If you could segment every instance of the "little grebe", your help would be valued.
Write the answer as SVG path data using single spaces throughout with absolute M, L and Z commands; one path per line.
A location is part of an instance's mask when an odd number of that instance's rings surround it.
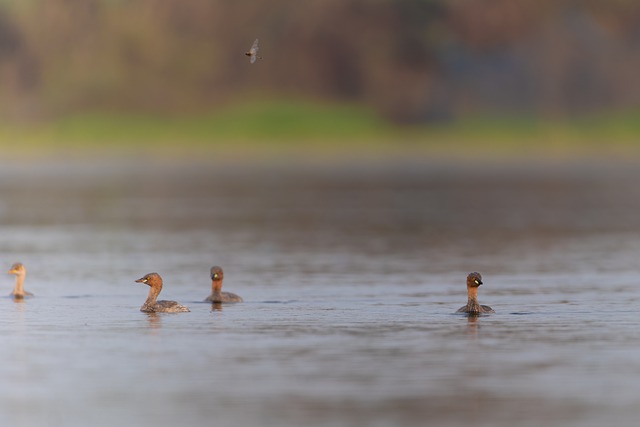
M 135 281 L 135 282 L 147 284 L 150 288 L 148 296 L 144 304 L 141 306 L 140 311 L 147 313 L 165 312 L 166 313 L 188 312 L 191 310 L 175 301 L 165 301 L 167 300 L 156 301 L 162 289 L 163 283 L 161 276 L 157 273 L 150 273 Z
M 13 274 L 16 276 L 16 280 L 14 288 L 10 295 L 16 299 L 21 299 L 27 296 L 33 296 L 33 294 L 24 290 L 23 286 L 26 275 L 26 269 L 22 263 L 18 262 L 12 265 L 7 274 Z
M 203 301 L 207 302 L 218 303 L 232 303 L 243 302 L 243 299 L 239 296 L 233 293 L 221 291 L 222 287 L 222 283 L 224 275 L 222 268 L 218 266 L 213 266 L 210 271 L 210 275 L 212 282 L 212 294 Z
M 458 309 L 456 313 L 467 313 L 473 315 L 484 313 L 495 313 L 495 311 L 489 306 L 479 304 L 477 298 L 478 288 L 482 283 L 482 279 L 480 273 L 474 272 L 467 275 L 467 285 L 468 301 L 466 305 Z

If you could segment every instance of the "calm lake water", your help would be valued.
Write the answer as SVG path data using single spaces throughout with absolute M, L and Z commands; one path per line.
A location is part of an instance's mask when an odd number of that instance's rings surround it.
M 0 269 L 22 260 L 28 270 L 25 288 L 37 296 L 20 303 L 0 297 L 0 424 L 15 426 L 168 426 L 172 425 L 241 426 L 541 426 L 631 426 L 640 416 L 640 327 L 640 170 L 632 165 L 585 163 L 412 162 L 316 164 L 218 164 L 214 159 L 179 165 L 141 158 L 130 161 L 66 161 L 0 165 Z M 191 313 L 148 315 L 138 311 L 149 289 L 133 280 L 155 270 L 166 280 L 161 298 L 177 300 L 191 308 Z M 483 273 L 480 302 L 493 306 L 497 314 L 473 319 L 451 314 L 466 302 L 465 277 L 471 270 Z M 210 293 L 209 268 L 216 263 L 225 268 L 224 289 L 240 294 L 246 303 L 218 308 L 199 302 Z M 6 296 L 13 287 L 13 275 L 0 278 Z

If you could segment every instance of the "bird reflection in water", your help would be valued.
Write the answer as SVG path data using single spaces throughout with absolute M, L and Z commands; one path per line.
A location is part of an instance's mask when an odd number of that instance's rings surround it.
M 469 314 L 467 317 L 467 334 L 471 337 L 476 338 L 478 333 L 479 323 L 479 319 L 481 316 L 477 314 Z
M 223 309 L 223 304 L 220 302 L 212 302 L 211 305 L 211 310 L 212 312 L 217 311 L 222 311 Z
M 24 298 L 19 298 L 13 297 L 12 299 L 14 303 L 19 304 L 25 304 L 25 302 L 26 302 Z
M 157 313 L 153 312 L 149 313 L 147 313 L 147 319 L 149 326 L 152 330 L 159 330 L 162 326 L 161 320 L 161 316 Z

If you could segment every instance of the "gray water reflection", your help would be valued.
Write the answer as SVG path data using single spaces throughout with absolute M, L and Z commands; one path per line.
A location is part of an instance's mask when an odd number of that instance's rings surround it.
M 176 164 L 111 162 L 4 165 L 0 169 L 0 258 L 6 267 L 19 260 L 28 267 L 26 287 L 37 296 L 16 304 L 9 296 L 14 277 L 0 278 L 8 296 L 0 299 L 0 377 L 0 421 L 4 425 L 213 425 L 279 426 L 398 425 L 572 426 L 631 425 L 640 414 L 640 388 L 634 374 L 640 372 L 637 261 L 640 257 L 640 174 L 632 166 L 595 164 L 521 165 L 405 163 L 317 166 Z M 193 311 L 174 315 L 147 315 L 137 311 L 147 295 L 146 287 L 132 280 L 156 270 L 166 279 L 161 298 L 179 300 Z M 481 271 L 485 280 L 479 302 L 491 305 L 498 314 L 473 318 L 451 314 L 466 301 L 465 278 L 468 271 Z M 219 307 L 200 302 L 209 294 L 208 270 L 213 263 L 225 266 L 225 289 L 243 296 L 246 303 Z

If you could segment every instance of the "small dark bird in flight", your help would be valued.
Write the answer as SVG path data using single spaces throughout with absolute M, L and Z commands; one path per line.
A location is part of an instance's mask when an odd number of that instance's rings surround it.
M 253 44 L 249 51 L 245 52 L 245 55 L 249 57 L 252 64 L 257 60 L 255 59 L 262 59 L 262 57 L 258 56 L 257 53 L 259 49 L 258 43 L 258 39 L 256 39 Z

